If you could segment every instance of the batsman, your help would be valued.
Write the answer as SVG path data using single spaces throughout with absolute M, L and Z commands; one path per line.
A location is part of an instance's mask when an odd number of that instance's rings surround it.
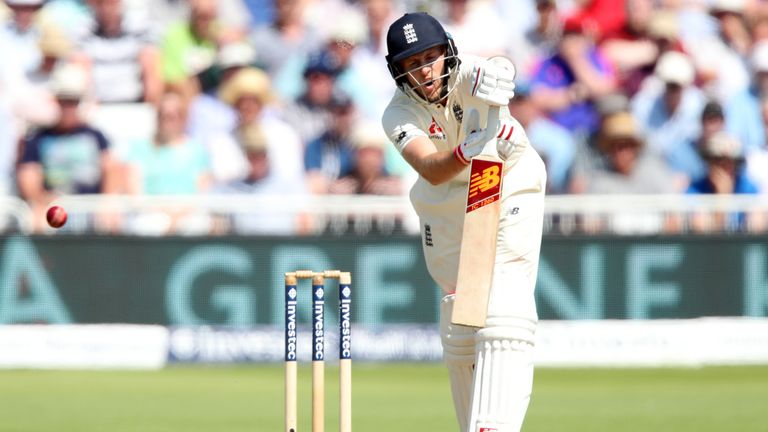
M 507 106 L 514 93 L 514 65 L 506 58 L 485 59 L 465 54 L 459 55 L 454 41 L 435 18 L 425 13 L 407 13 L 388 28 L 386 63 L 398 87 L 383 115 L 383 127 L 403 158 L 420 174 L 410 193 L 411 202 L 420 219 L 423 250 L 429 273 L 445 293 L 440 306 L 440 328 L 444 359 L 448 369 L 456 417 L 462 432 L 514 432 L 520 430 L 529 404 L 533 381 L 532 348 L 538 318 L 534 296 L 542 233 L 546 174 L 543 161 L 530 144 L 520 123 L 511 116 Z M 479 326 L 459 325 L 451 317 L 473 299 L 455 297 L 461 267 L 465 267 L 464 284 L 478 283 L 465 292 L 482 296 L 481 281 L 488 280 Z M 490 232 L 490 243 L 485 247 L 473 237 Z M 481 196 L 483 200 L 473 201 L 475 195 Z M 473 163 L 484 158 L 484 164 Z

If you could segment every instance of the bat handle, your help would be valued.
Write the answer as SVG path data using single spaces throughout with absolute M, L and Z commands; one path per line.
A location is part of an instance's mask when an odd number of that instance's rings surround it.
M 500 120 L 499 115 L 500 107 L 496 106 L 490 106 L 488 110 L 486 129 L 486 142 L 481 153 L 487 155 L 496 155 L 496 136 Z

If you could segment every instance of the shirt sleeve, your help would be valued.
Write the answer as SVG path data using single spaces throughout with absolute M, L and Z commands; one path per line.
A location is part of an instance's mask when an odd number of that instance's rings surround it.
M 101 131 L 93 129 L 93 133 L 95 138 L 100 152 L 103 152 L 109 150 L 109 142 L 107 138 Z
M 385 132 L 400 153 L 415 137 L 423 137 L 428 138 L 427 133 L 415 123 L 418 121 L 418 117 L 405 108 L 395 107 L 397 108 L 390 107 L 385 112 L 382 118 L 382 125 Z
M 21 163 L 41 163 L 40 156 L 39 146 L 40 144 L 40 134 L 36 134 L 25 140 L 23 153 L 21 159 Z

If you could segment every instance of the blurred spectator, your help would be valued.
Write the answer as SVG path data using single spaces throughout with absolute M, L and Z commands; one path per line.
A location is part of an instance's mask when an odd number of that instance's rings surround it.
M 338 19 L 332 30 L 329 34 L 325 49 L 337 59 L 340 70 L 336 80 L 337 86 L 352 98 L 358 111 L 366 114 L 372 118 L 379 118 L 383 112 L 375 112 L 376 104 L 370 96 L 370 78 L 358 64 L 355 55 L 359 46 L 365 39 L 367 32 L 365 18 L 355 11 L 346 11 Z
M 544 116 L 536 104 L 531 100 L 529 87 L 523 83 L 518 82 L 516 89 L 515 96 L 510 102 L 509 108 L 510 112 L 523 126 L 532 145 L 539 153 L 547 166 L 547 193 L 566 193 L 571 168 L 576 150 L 576 144 L 568 131 Z
M 564 28 L 564 34 L 559 44 L 557 53 L 543 61 L 534 73 L 531 84 L 531 96 L 535 103 L 557 123 L 569 130 L 581 139 L 596 131 L 599 119 L 592 100 L 613 92 L 615 85 L 614 70 L 600 53 L 592 40 L 582 32 L 581 28 L 574 24 Z
M 37 68 L 27 73 L 27 80 L 33 84 L 40 84 L 49 85 L 51 76 L 56 67 L 68 61 L 71 57 L 74 48 L 71 42 L 61 30 L 59 27 L 52 25 L 46 25 L 41 28 L 41 34 L 38 40 L 38 47 L 42 57 Z
M 240 40 L 244 37 L 252 19 L 249 9 L 243 0 L 216 0 L 215 5 L 217 10 L 216 14 L 220 23 L 220 42 L 225 43 Z M 168 24 L 186 19 L 190 13 L 190 0 L 146 0 L 141 11 L 147 18 L 152 28 L 153 33 L 160 34 L 165 31 Z M 133 8 L 138 6 L 132 3 Z
M 274 2 L 271 0 L 245 0 L 244 2 L 250 13 L 253 19 L 253 25 L 261 25 L 273 22 L 275 18 Z
M 223 194 L 257 194 L 276 197 L 296 203 L 308 195 L 306 184 L 301 177 L 287 177 L 278 174 L 279 164 L 271 155 L 267 136 L 257 125 L 251 125 L 239 131 L 237 137 L 238 142 L 242 146 L 248 162 L 248 169 L 247 174 L 243 179 L 230 182 L 215 187 L 213 192 Z M 245 211 L 232 214 L 230 223 L 236 233 L 243 234 L 291 235 L 302 231 L 305 224 L 301 215 L 293 210 L 288 206 L 283 206 L 277 211 L 273 208 L 260 208 L 248 207 Z
M 583 29 L 587 34 L 597 42 L 601 42 L 605 38 L 613 36 L 616 33 L 621 31 L 625 23 L 626 19 L 625 7 L 622 1 L 612 0 L 575 0 L 577 6 L 575 10 L 565 18 L 565 26 L 576 26 Z
M 353 158 L 354 168 L 352 172 L 332 182 L 328 193 L 335 194 L 399 195 L 403 193 L 403 185 L 400 178 L 387 173 L 385 165 L 385 149 L 390 142 L 377 123 L 359 122 L 353 129 L 350 136 L 350 141 L 354 151 Z
M 674 12 L 668 10 L 654 11 L 653 0 L 625 0 L 627 11 L 627 21 L 623 30 L 608 38 L 602 43 L 602 47 L 607 57 L 616 68 L 620 86 L 628 96 L 632 96 L 637 92 L 643 80 L 652 73 L 657 60 L 662 53 L 669 50 L 683 51 L 682 45 L 678 39 L 678 25 L 677 18 Z
M 304 157 L 305 168 L 311 193 L 322 194 L 330 193 L 331 184 L 340 178 L 350 174 L 354 168 L 354 150 L 350 140 L 350 136 L 355 119 L 355 108 L 351 99 L 346 95 L 340 92 L 336 92 L 331 102 L 332 118 L 328 129 L 315 139 L 309 142 L 305 150 Z
M 191 8 L 188 21 L 174 23 L 168 28 L 162 41 L 162 63 L 163 77 L 166 83 L 188 95 L 194 94 L 198 89 L 197 84 L 189 79 L 209 67 L 213 63 L 219 38 L 218 12 L 216 0 L 189 0 Z
M 687 52 L 691 55 L 700 79 L 700 87 L 706 91 L 709 96 L 724 104 L 732 95 L 745 89 L 749 84 L 749 74 L 746 67 L 746 54 L 751 44 L 749 35 L 744 26 L 744 0 L 713 0 L 710 10 L 711 15 L 717 20 L 717 34 L 707 37 L 691 38 L 686 41 Z
M 336 78 L 341 70 L 336 57 L 327 51 L 321 51 L 310 55 L 304 70 L 305 89 L 303 94 L 285 108 L 284 113 L 284 118 L 299 135 L 304 145 L 324 132 L 330 123 L 332 118 L 331 109 L 332 99 L 336 83 Z
M 60 109 L 60 117 L 52 127 L 42 129 L 25 140 L 22 156 L 17 172 L 17 178 L 20 195 L 31 205 L 36 215 L 34 222 L 45 221 L 43 214 L 47 205 L 56 195 L 109 192 L 115 190 L 114 165 L 108 143 L 103 133 L 89 126 L 79 112 L 80 102 L 86 93 L 86 74 L 79 65 L 70 64 L 61 67 L 55 72 L 52 84 Z
M 274 79 L 276 89 L 284 99 L 293 100 L 300 96 L 305 89 L 306 80 L 304 78 L 306 67 L 318 51 L 325 51 L 334 59 L 337 68 L 336 85 L 343 89 L 355 100 L 356 104 L 364 103 L 366 107 L 369 103 L 367 96 L 371 77 L 364 76 L 357 64 L 353 62 L 353 56 L 357 47 L 364 39 L 367 31 L 364 17 L 355 10 L 347 8 L 339 11 L 335 17 L 333 26 L 325 33 L 318 47 L 305 55 L 293 55 L 283 66 L 278 74 Z
M 51 76 L 58 66 L 66 63 L 72 51 L 72 47 L 69 41 L 60 30 L 52 25 L 46 25 L 41 28 L 41 35 L 38 41 L 42 57 L 37 68 L 26 73 L 24 78 L 15 83 L 8 91 L 13 113 L 17 121 L 16 130 L 21 136 L 25 135 L 29 128 L 52 125 L 55 121 L 58 114 L 58 106 L 51 91 Z
M 695 180 L 688 189 L 688 193 L 713 194 L 753 194 L 758 193 L 758 189 L 752 179 L 748 177 L 743 168 L 745 159 L 741 143 L 735 138 L 723 132 L 715 134 L 703 143 L 701 150 L 702 156 L 706 162 L 707 167 L 706 174 L 702 177 Z
M 764 144 L 759 148 L 746 152 L 746 163 L 747 175 L 754 180 L 760 192 L 764 194 L 768 193 L 768 141 L 764 141 Z M 768 99 L 762 99 L 760 112 L 764 125 L 768 125 Z
M 529 79 L 535 68 L 543 59 L 548 58 L 556 54 L 558 42 L 561 36 L 562 28 L 560 19 L 558 15 L 557 4 L 556 0 L 536 0 L 537 21 L 533 27 L 523 32 L 516 33 L 512 36 L 509 48 L 511 57 L 517 68 L 518 79 Z
M 302 144 L 297 134 L 284 122 L 275 116 L 274 111 L 270 109 L 275 100 L 267 74 L 256 68 L 242 68 L 220 88 L 219 96 L 223 101 L 234 107 L 237 113 L 237 121 L 236 129 L 227 134 L 211 140 L 207 144 L 212 160 L 214 176 L 217 181 L 231 181 L 243 178 L 248 169 L 244 154 L 236 139 L 237 135 L 247 128 L 256 125 L 267 138 L 268 148 L 271 160 L 276 161 L 275 175 L 287 178 L 294 178 L 303 176 L 302 161 Z
M 760 42 L 768 40 L 768 13 L 765 14 L 755 15 L 755 18 L 753 19 L 750 31 L 751 31 L 751 37 L 753 44 L 757 44 Z
M 189 138 L 185 133 L 187 110 L 184 98 L 176 93 L 166 93 L 161 97 L 157 114 L 157 131 L 152 139 L 132 143 L 125 161 L 128 165 L 127 191 L 132 194 L 163 195 L 182 194 L 194 194 L 206 190 L 210 181 L 208 157 L 207 153 L 201 144 Z
M 39 16 L 41 23 L 56 25 L 62 29 L 68 39 L 75 41 L 80 39 L 87 33 L 94 23 L 93 11 L 89 0 L 46 0 Z
M 90 68 L 95 98 L 100 103 L 124 103 L 147 102 L 154 104 L 158 102 L 162 92 L 162 82 L 159 52 L 155 46 L 155 41 L 150 37 L 149 30 L 145 22 L 124 19 L 123 0 L 91 0 L 90 4 L 93 9 L 95 21 L 93 25 L 78 43 L 85 62 Z
M 722 39 L 725 44 L 739 56 L 745 59 L 748 55 L 752 44 L 751 36 L 745 15 L 746 7 L 746 0 L 713 0 L 710 12 L 718 21 Z
M 726 133 L 721 132 L 714 135 L 704 142 L 701 152 L 707 166 L 707 172 L 703 177 L 695 180 L 688 189 L 688 194 L 757 194 L 759 190 L 755 183 L 746 173 L 744 169 L 744 154 L 740 141 Z M 739 213 L 694 214 L 691 223 L 694 230 L 707 232 L 714 231 L 735 231 L 761 228 L 762 220 L 758 214 L 750 215 Z
M 36 17 L 44 3 L 44 0 L 4 0 L 11 11 L 11 19 L 4 23 L 0 23 L 0 51 L 4 60 L 0 64 L 0 81 L 4 80 L 8 81 L 32 71 L 37 68 L 41 59 L 41 55 L 38 45 L 40 30 L 36 22 Z M 14 59 L 8 62 L 7 59 Z
M 687 184 L 694 179 L 700 178 L 705 174 L 706 170 L 705 162 L 701 156 L 701 149 L 708 140 L 716 134 L 725 130 L 725 120 L 722 107 L 717 101 L 710 101 L 705 105 L 701 115 L 701 132 L 699 136 L 692 140 L 680 143 L 670 148 L 666 156 L 666 160 L 672 169 L 677 172 L 685 175 Z
M 675 192 L 673 175 L 664 162 L 654 154 L 646 150 L 645 144 L 635 120 L 629 112 L 619 112 L 610 115 L 605 119 L 598 136 L 598 147 L 605 160 L 605 168 L 588 173 L 586 177 L 586 192 L 594 194 L 659 194 Z
M 694 86 L 695 71 L 688 57 L 680 52 L 670 51 L 662 55 L 655 68 L 654 75 L 649 77 L 644 81 L 640 90 L 631 100 L 632 113 L 639 122 L 642 132 L 646 135 L 649 149 L 665 157 L 674 148 L 686 142 L 696 139 L 700 133 L 700 116 L 706 101 L 704 94 Z
M 303 16 L 305 6 L 303 0 L 274 0 L 276 15 L 274 22 L 264 25 L 257 25 L 250 36 L 257 54 L 257 64 L 265 70 L 274 80 L 287 73 L 291 76 L 300 76 L 303 62 L 308 53 L 315 51 L 320 47 L 323 41 L 318 32 L 311 24 L 304 21 Z M 290 97 L 290 93 L 280 95 Z M 282 91 L 278 85 L 278 92 Z
M 380 118 L 395 91 L 395 87 L 387 68 L 381 68 L 381 60 L 386 54 L 386 32 L 390 24 L 399 16 L 393 0 L 363 0 L 362 4 L 365 10 L 367 34 L 354 52 L 352 61 L 361 75 L 366 77 L 372 82 L 377 82 L 375 86 L 368 86 L 365 96 L 368 100 L 367 104 L 370 108 L 364 108 L 366 117 L 376 119 Z
M 629 111 L 629 100 L 623 93 L 615 92 L 598 98 L 594 103 L 599 119 L 599 126 L 597 131 L 582 140 L 575 141 L 576 148 L 570 172 L 567 188 L 568 193 L 573 193 L 577 194 L 586 193 L 586 187 L 587 177 L 596 170 L 608 170 L 607 162 L 602 153 L 599 145 L 600 139 L 600 131 L 603 127 L 605 121 L 614 114 Z
M 14 172 L 17 155 L 17 136 L 15 132 L 13 120 L 10 113 L 3 104 L 0 103 L 0 195 L 10 195 L 15 190 Z
M 443 21 L 446 31 L 452 35 L 457 44 L 464 52 L 483 57 L 506 54 L 507 42 L 510 38 L 510 32 L 507 25 L 500 20 L 498 13 L 493 8 L 492 4 L 481 0 L 441 0 L 445 5 L 445 11 Z
M 211 79 L 208 85 L 201 85 L 204 91 L 192 98 L 187 126 L 190 136 L 200 142 L 206 142 L 210 137 L 223 133 L 228 133 L 234 129 L 237 123 L 237 114 L 233 107 L 220 99 L 217 91 L 239 71 L 253 64 L 255 57 L 254 50 L 250 44 L 244 41 L 224 44 L 218 51 L 215 64 L 208 69 Z
M 764 147 L 766 140 L 765 124 L 761 114 L 762 99 L 768 98 L 768 41 L 758 42 L 754 47 L 750 60 L 752 75 L 751 85 L 741 92 L 735 94 L 724 104 L 726 118 L 727 130 L 738 139 L 744 145 L 746 153 Z

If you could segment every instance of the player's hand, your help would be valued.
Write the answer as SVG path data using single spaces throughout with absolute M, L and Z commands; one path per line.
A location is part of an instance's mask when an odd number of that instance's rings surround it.
M 463 164 L 468 165 L 473 157 L 481 153 L 485 144 L 487 141 L 487 137 L 484 128 L 483 130 L 479 130 L 469 133 L 463 143 L 456 146 L 453 153 L 457 160 Z
M 522 139 L 522 128 L 511 121 L 507 119 L 501 119 L 496 137 L 497 141 L 496 149 L 498 154 L 501 159 L 506 161 L 512 155 L 519 144 L 520 139 Z
M 515 84 L 513 82 L 515 75 L 514 69 L 506 68 L 492 62 L 488 61 L 480 65 L 475 65 L 473 69 L 472 78 L 472 95 L 492 106 L 506 106 L 514 95 Z

